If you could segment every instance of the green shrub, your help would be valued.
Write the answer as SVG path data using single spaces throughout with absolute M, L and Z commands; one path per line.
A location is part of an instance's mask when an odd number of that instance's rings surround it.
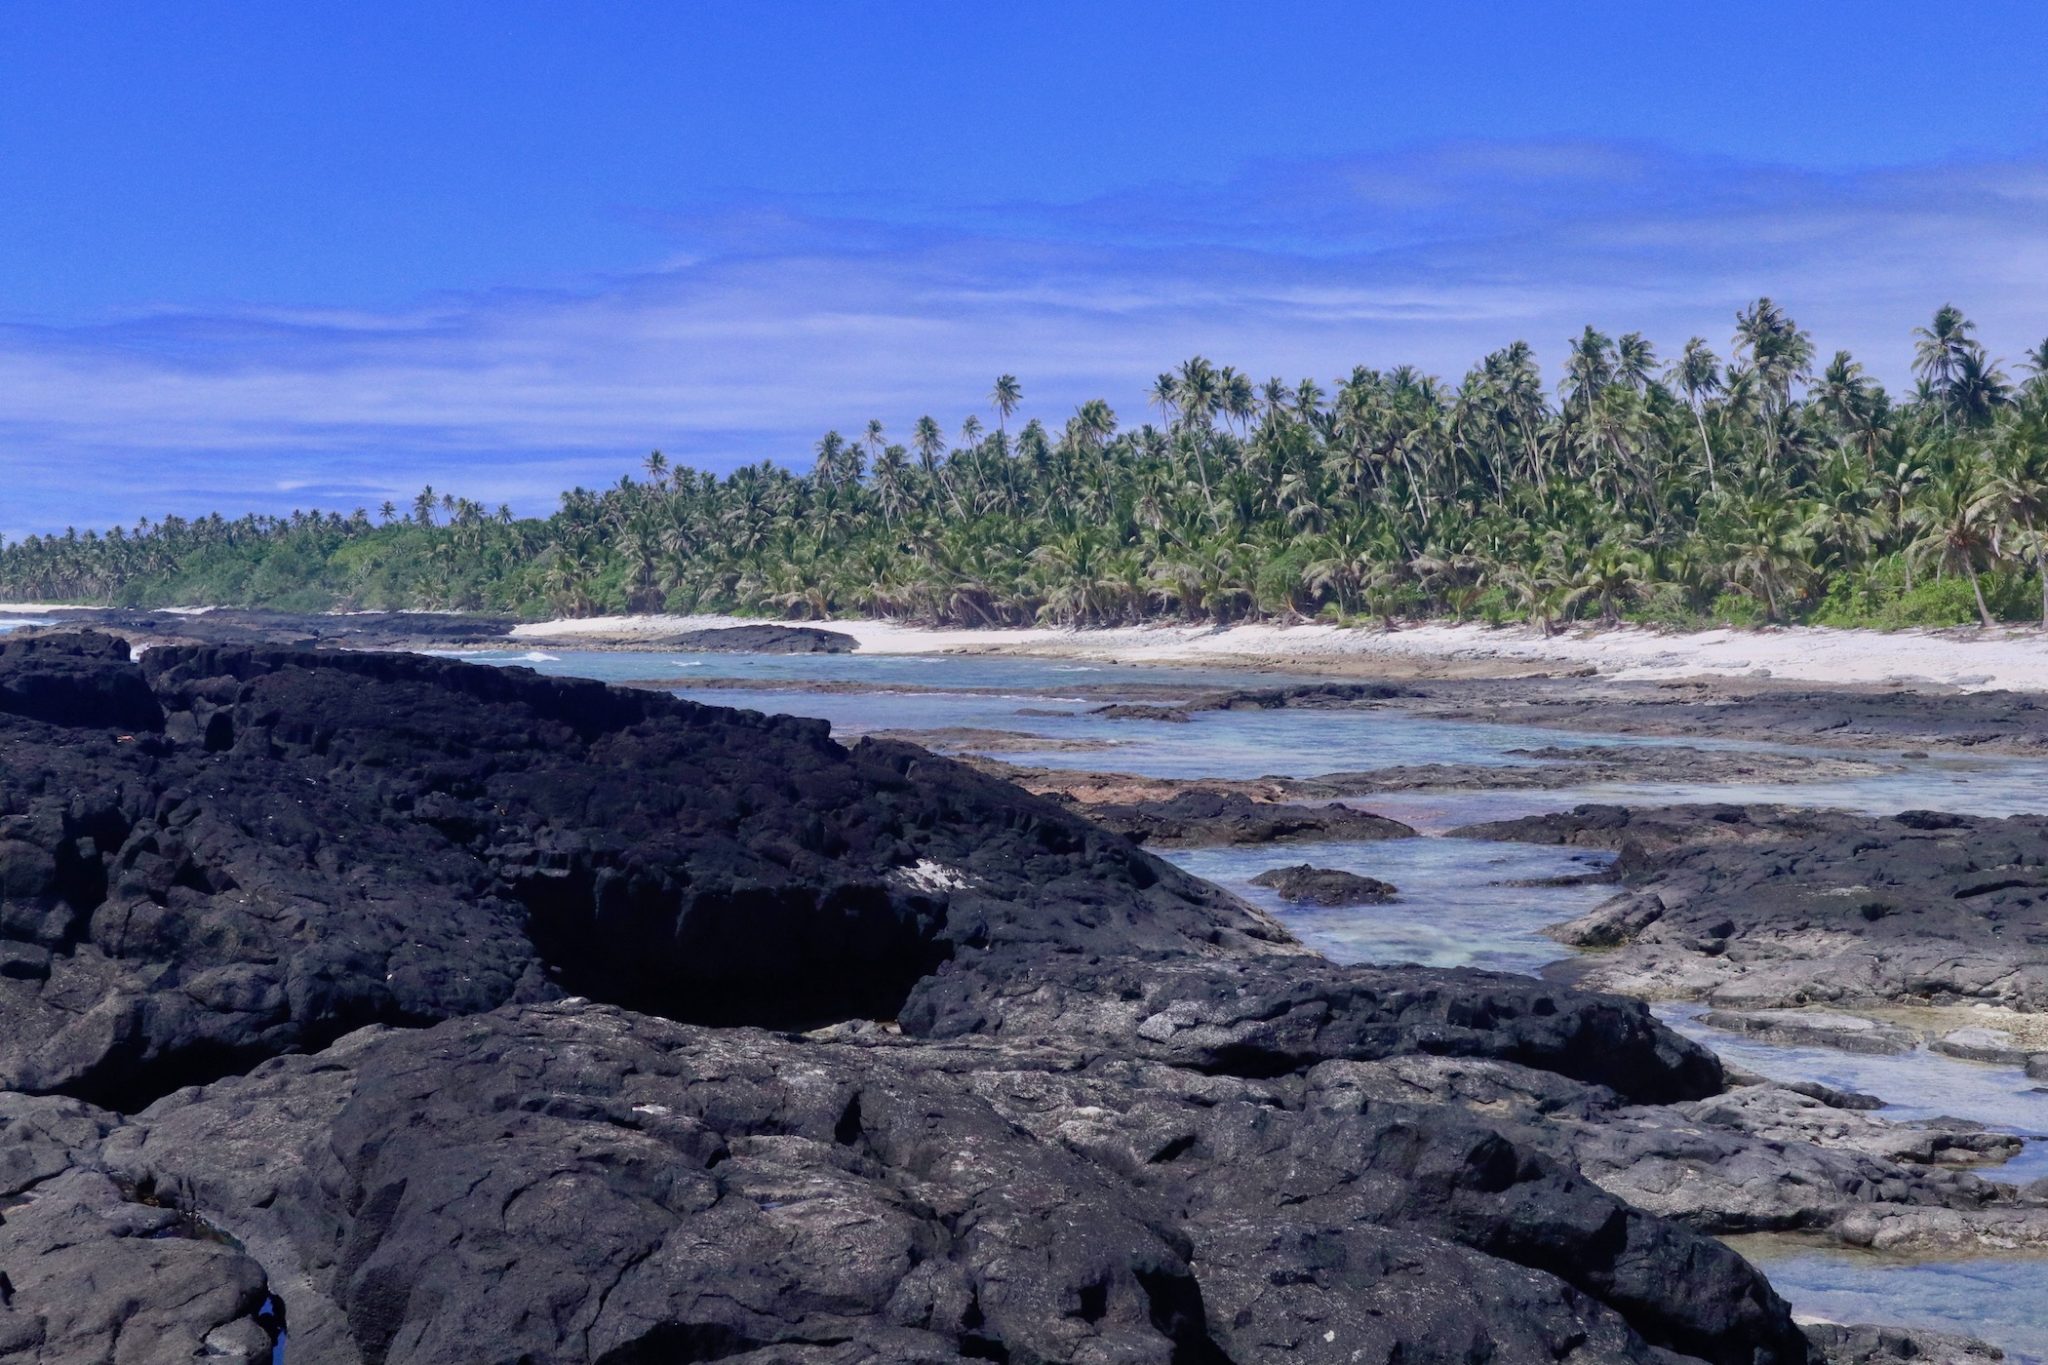
M 1683 586 L 1675 583 L 1659 583 L 1650 587 L 1625 614 L 1625 619 L 1635 623 L 1673 630 L 1690 630 L 1699 629 L 1709 624 L 1705 615 L 1694 606 Z
M 1762 603 L 1746 594 L 1732 591 L 1723 591 L 1716 596 L 1708 610 L 1706 624 L 1731 627 L 1754 627 L 1766 623 L 1766 611 Z

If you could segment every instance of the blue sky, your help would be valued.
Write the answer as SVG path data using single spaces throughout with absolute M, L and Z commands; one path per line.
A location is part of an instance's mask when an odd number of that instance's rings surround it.
M 666 4 L 102 4 L 0 6 L 0 534 L 162 513 L 369 504 L 428 483 L 539 512 L 568 484 L 610 482 L 652 447 L 717 469 L 764 456 L 801 460 L 821 430 L 878 417 L 899 433 L 926 410 L 955 425 L 1003 369 L 1023 377 L 1029 410 L 1055 417 L 1095 395 L 1136 419 L 1149 375 L 1192 353 L 1287 378 L 1411 360 L 1454 380 L 1482 351 L 1524 336 L 1549 360 L 1582 324 L 1647 331 L 1669 352 L 1695 331 L 1723 344 L 1737 306 L 1762 292 L 1894 383 L 1904 380 L 1909 329 L 1949 298 L 1976 318 L 1995 353 L 2014 356 L 2048 332 L 2048 5 L 1520 4 Z

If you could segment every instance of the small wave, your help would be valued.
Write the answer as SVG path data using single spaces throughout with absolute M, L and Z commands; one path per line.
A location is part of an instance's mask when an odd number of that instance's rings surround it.
M 669 662 L 674 666 L 680 668 L 700 668 L 705 666 L 704 661 L 672 660 Z
M 416 651 L 427 656 L 460 659 L 494 664 L 551 662 L 559 661 L 560 656 L 536 650 L 518 653 L 502 648 L 443 648 L 425 649 Z
M 1049 671 L 1060 672 L 1088 672 L 1103 671 L 1099 666 L 1068 665 L 1064 666 L 1055 665 L 1051 667 Z

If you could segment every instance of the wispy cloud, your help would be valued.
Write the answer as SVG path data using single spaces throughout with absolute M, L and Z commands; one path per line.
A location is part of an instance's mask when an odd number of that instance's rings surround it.
M 1825 347 L 1848 346 L 1892 383 L 1905 381 L 1910 328 L 1951 298 L 1978 319 L 1994 351 L 2013 355 L 2048 331 L 2048 160 L 1900 168 L 1843 175 L 1680 156 L 1626 143 L 1454 144 L 1392 156 L 1255 167 L 1220 185 L 1156 187 L 1071 205 L 885 206 L 857 217 L 796 202 L 751 202 L 714 215 L 660 218 L 674 248 L 649 269 L 569 290 L 508 289 L 425 300 L 401 313 L 261 309 L 153 314 L 90 327 L 0 326 L 0 531 L 11 533 L 179 510 L 371 505 L 428 483 L 538 511 L 566 484 L 608 482 L 651 447 L 719 469 L 762 457 L 798 459 L 826 426 L 856 427 L 876 415 L 900 431 L 926 410 L 950 422 L 976 407 L 998 371 L 1023 376 L 1029 408 L 1053 416 L 1100 395 L 1133 418 L 1150 375 L 1196 351 L 1260 375 L 1336 377 L 1355 364 L 1415 363 L 1454 380 L 1482 352 L 1522 336 L 1551 357 L 1582 324 L 1646 331 L 1669 351 L 1695 332 L 1724 344 L 1735 307 L 1762 292 L 1783 300 Z

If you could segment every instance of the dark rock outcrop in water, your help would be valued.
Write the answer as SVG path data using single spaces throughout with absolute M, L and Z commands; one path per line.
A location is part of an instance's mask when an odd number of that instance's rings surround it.
M 1139 843 L 1165 847 L 1196 847 L 1218 845 L 1251 845 L 1298 840 L 1341 840 L 1360 841 L 1413 837 L 1417 831 L 1401 822 L 1340 804 L 1312 805 L 1257 801 L 1236 792 L 1189 790 L 1164 799 L 1087 805 L 1087 816 Z
M 821 628 L 772 624 L 751 624 L 739 626 L 711 628 L 650 637 L 640 642 L 641 646 L 689 652 L 795 654 L 850 654 L 858 649 L 858 639 L 846 633 Z
M 1332 907 L 1385 902 L 1397 895 L 1397 888 L 1387 882 L 1336 869 L 1319 868 L 1306 864 L 1268 869 L 1251 878 L 1251 884 L 1269 888 L 1286 901 Z
M 361 649 L 407 649 L 505 645 L 518 621 L 511 617 L 431 612 L 300 613 L 255 609 L 215 608 L 191 613 L 131 608 L 60 608 L 48 612 L 46 626 L 66 635 L 84 629 L 102 631 L 146 644 L 171 643 L 240 646 L 299 646 Z
M 1675 1135 L 1723 1088 L 1719 1064 L 1627 1001 L 1485 972 L 1339 966 L 1306 954 L 1259 914 L 1056 804 L 903 744 L 835 745 L 822 725 L 418 657 L 200 647 L 152 649 L 139 667 L 94 638 L 0 647 L 0 1078 L 0 1126 L 0 1354 L 30 1360 L 261 1360 L 286 1316 L 295 1360 L 375 1363 L 728 1361 L 757 1365 L 1006 1360 L 1202 1365 L 1402 1359 L 1797 1365 L 1809 1344 L 1760 1274 L 1699 1230 L 1717 1214 L 1645 1212 L 1582 1173 L 1625 1112 Z M 1513 1076 L 1512 1105 L 1466 1077 Z
M 1830 1006 L 1987 1004 L 2030 1013 L 2048 1010 L 2048 817 L 1989 818 L 1916 811 L 1883 817 L 1765 807 L 1705 806 L 1641 810 L 1595 807 L 1458 831 L 1479 836 L 1618 847 L 1628 891 L 1558 931 L 1570 944 L 1614 950 L 1569 965 L 1576 978 L 1649 998 L 1701 999 L 1737 1011 Z M 1974 1022 L 1997 1026 L 1995 1014 Z

